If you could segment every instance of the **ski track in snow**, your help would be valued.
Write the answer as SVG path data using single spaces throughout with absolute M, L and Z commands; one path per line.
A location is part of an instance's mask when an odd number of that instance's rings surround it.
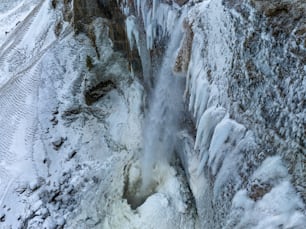
M 28 14 L 28 15 L 23 21 L 19 23 L 13 32 L 7 37 L 5 42 L 1 45 L 0 50 L 1 50 L 0 57 L 0 64 L 3 65 L 6 60 L 7 55 L 22 41 L 26 32 L 29 31 L 30 27 L 32 23 L 36 17 L 44 2 L 43 0 Z
M 30 121 L 27 118 L 32 116 L 33 114 L 34 101 L 29 101 L 26 99 L 32 96 L 32 95 L 37 93 L 37 88 L 39 81 L 39 70 L 35 70 L 30 72 L 26 72 L 16 79 L 2 87 L 0 94 L 0 100 L 1 114 L 2 118 L 0 121 L 1 130 L 0 131 L 1 138 L 0 147 L 0 156 L 2 165 L 1 169 L 0 176 L 2 180 L 0 190 L 4 190 L 10 183 L 8 179 L 13 176 L 10 172 L 10 166 L 14 166 L 18 157 L 19 159 L 22 154 L 26 158 L 30 156 L 30 152 L 21 152 L 25 150 L 25 149 L 21 147 L 17 150 L 11 148 L 12 142 L 15 138 L 15 134 L 20 123 L 24 120 Z M 20 137 L 26 137 L 24 136 L 17 136 Z M 18 139 L 21 141 L 24 139 Z M 21 144 L 22 142 L 18 143 Z
M 21 64 L 14 62 L 8 62 L 10 56 L 18 56 L 18 49 L 23 48 L 24 44 L 22 42 L 27 35 L 31 27 L 35 27 L 34 22 L 45 1 L 40 1 L 29 13 L 25 19 L 17 25 L 14 31 L 6 39 L 1 46 L 0 61 L 0 65 L 3 66 L 7 64 L 15 67 L 13 72 L 8 72 L 2 69 L 0 79 L 0 110 L 1 114 L 0 119 L 0 134 L 1 138 L 0 145 L 0 194 L 2 202 L 13 183 L 16 178 L 23 173 L 23 162 L 30 160 L 32 154 L 31 149 L 32 142 L 36 121 L 36 103 L 38 88 L 40 81 L 40 64 L 39 62 L 42 57 L 56 42 L 54 41 L 43 50 L 41 45 L 36 43 L 34 46 L 40 51 L 33 56 L 24 56 Z M 44 32 L 38 39 L 46 38 L 46 31 L 42 31 Z M 50 25 L 47 24 L 45 29 L 50 31 Z M 30 53 L 36 51 L 30 49 Z M 33 164 L 29 167 L 34 169 Z M 33 0 L 32 5 L 36 4 Z

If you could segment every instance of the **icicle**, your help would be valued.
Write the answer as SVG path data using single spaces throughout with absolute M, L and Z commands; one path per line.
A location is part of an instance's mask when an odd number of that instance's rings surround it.
M 137 0 L 136 7 L 138 16 L 139 14 L 140 16 L 140 9 L 141 5 L 140 0 Z
M 194 114 L 193 114 L 196 119 L 199 120 L 198 117 L 201 117 L 202 113 L 199 112 L 200 110 L 201 105 L 206 107 L 208 100 L 208 95 L 204 96 L 204 94 L 208 94 L 206 92 L 207 89 L 208 91 L 208 86 L 206 81 L 200 77 L 199 77 L 197 81 L 196 92 L 196 97 L 194 107 Z M 205 103 L 204 104 L 204 105 L 201 104 Z M 198 121 L 197 124 L 198 126 Z
M 211 107 L 205 111 L 200 120 L 199 125 L 197 131 L 197 135 L 195 145 L 195 149 L 204 148 L 202 149 L 207 149 L 209 148 L 211 139 L 216 125 L 222 120 L 225 115 L 226 112 L 224 108 L 220 107 Z
M 186 83 L 185 90 L 183 96 L 184 102 L 186 102 L 187 96 L 189 92 L 189 89 L 191 85 L 190 86 L 190 81 L 191 75 L 190 77 L 190 72 L 189 67 L 186 75 Z M 188 106 L 189 106 L 188 109 L 190 106 L 190 102 Z M 192 64 L 191 61 L 190 64 Z
M 207 82 L 204 82 L 203 85 L 203 89 L 202 89 L 200 94 L 200 98 L 202 98 L 201 101 L 200 106 L 196 115 L 197 117 L 201 117 L 206 109 L 207 109 L 208 99 L 209 101 L 210 90 Z M 200 125 L 199 124 L 199 118 L 197 118 L 197 121 L 196 126 Z
M 193 85 L 194 83 L 194 90 L 193 90 L 195 94 L 195 100 L 193 104 L 193 113 L 195 118 L 199 119 L 199 117 L 196 117 L 196 110 L 198 105 L 199 97 L 199 91 L 202 89 L 198 87 L 199 81 L 201 81 L 201 78 L 200 80 L 202 74 L 201 74 L 203 70 L 203 66 L 198 64 L 199 65 L 194 66 L 194 70 L 192 74 L 193 74 L 195 79 Z
M 194 105 L 195 97 L 194 89 L 195 85 L 194 79 L 193 70 L 194 65 L 193 62 L 191 62 L 189 68 L 189 73 L 190 77 L 189 84 L 190 85 L 188 89 L 189 89 L 190 95 L 189 105 L 188 109 L 191 113 L 192 111 L 192 109 Z
M 147 29 L 146 32 L 147 32 L 146 37 L 147 48 L 148 50 L 152 48 L 153 46 L 153 31 L 152 24 L 150 24 Z
M 201 176 L 200 175 L 203 170 L 208 158 L 208 154 L 207 150 L 201 150 L 200 157 L 200 163 L 197 169 L 197 173 L 196 171 L 197 176 Z
M 192 112 L 192 110 L 194 111 L 196 104 L 195 105 L 196 93 L 196 88 L 198 80 L 198 77 L 202 67 L 198 67 L 194 65 L 193 65 L 189 68 L 193 70 L 190 71 L 191 77 L 191 85 L 190 94 L 189 111 Z M 196 74 L 195 72 L 196 70 Z
M 136 42 L 136 45 L 139 51 L 139 32 L 136 25 L 135 21 L 135 17 L 133 16 L 129 16 L 126 20 L 126 29 L 129 42 L 130 46 L 130 47 L 132 50 Z
M 159 4 L 158 0 L 153 0 L 153 11 L 152 18 L 153 20 L 156 19 L 156 13 L 157 5 Z
M 233 125 L 230 119 L 226 119 L 225 117 L 215 128 L 215 129 L 211 142 L 209 150 L 209 158 L 208 163 L 211 164 L 214 159 L 221 148 L 222 146 L 228 138 L 231 131 L 233 127 Z

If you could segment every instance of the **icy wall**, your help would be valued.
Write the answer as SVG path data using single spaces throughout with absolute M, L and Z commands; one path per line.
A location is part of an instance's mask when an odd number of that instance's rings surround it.
M 0 228 L 110 228 L 196 228 L 196 212 L 189 189 L 182 170 L 178 171 L 171 166 L 160 166 L 154 169 L 154 189 L 144 196 L 139 194 L 141 179 L 141 165 L 140 160 L 144 143 L 142 130 L 144 121 L 144 87 L 150 88 L 150 54 L 144 43 L 133 47 L 127 36 L 125 28 L 125 18 L 116 1 L 22 0 L 23 1 L 7 1 L 0 5 L 0 64 Z M 172 84 L 170 76 L 167 84 Z M 171 72 L 170 66 L 166 71 Z
M 190 125 L 178 135 L 177 152 L 181 157 L 197 207 L 197 211 L 202 228 L 302 228 L 306 221 L 305 214 L 305 159 L 306 155 L 305 142 L 305 94 L 306 90 L 305 39 L 305 3 L 301 1 L 215 1 L 144 1 L 124 2 L 125 7 L 124 11 L 129 18 L 135 17 L 143 21 L 147 47 L 152 52 L 163 44 L 163 38 L 174 35 L 173 19 L 177 17 L 186 17 L 181 29 L 185 31 L 185 36 L 175 52 L 178 58 L 173 67 L 173 72 L 186 77 L 186 90 L 184 95 L 188 109 L 193 117 L 195 132 L 190 131 Z M 128 23 L 127 31 L 137 31 L 130 28 Z M 158 99 L 163 100 L 163 95 Z

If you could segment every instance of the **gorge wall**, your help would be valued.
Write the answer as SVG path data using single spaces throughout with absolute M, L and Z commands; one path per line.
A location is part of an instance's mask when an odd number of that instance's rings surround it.
M 178 55 L 172 70 L 186 77 L 185 99 L 193 116 L 193 121 L 196 133 L 188 127 L 178 135 L 179 141 L 177 149 L 188 177 L 188 181 L 196 201 L 197 209 L 202 228 L 276 228 L 280 226 L 286 228 L 301 228 L 305 220 L 305 148 L 305 14 L 306 7 L 304 1 L 178 1 L 135 1 L 126 3 L 134 11 L 124 11 L 143 21 L 147 39 L 146 43 L 149 50 L 153 50 L 159 47 L 165 37 L 173 35 L 178 18 L 185 17 L 181 30 L 185 30 L 185 36 L 174 55 Z M 287 203 L 287 198 L 292 200 L 292 205 Z

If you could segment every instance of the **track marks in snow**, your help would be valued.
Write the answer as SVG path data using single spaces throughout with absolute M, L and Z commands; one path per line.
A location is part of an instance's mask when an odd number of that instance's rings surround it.
M 40 62 L 44 55 L 72 32 L 71 27 L 66 27 L 60 35 L 60 37 L 55 37 L 53 29 L 56 15 L 49 11 L 49 2 L 33 0 L 26 5 L 30 9 L 25 19 L 16 26 L 13 31 L 0 46 L 0 64 L 1 68 L 0 75 L 0 173 L 0 196 L 5 197 L 5 193 L 11 190 L 11 184 L 13 186 L 17 177 L 22 174 L 23 170 L 27 170 L 26 176 L 37 176 L 33 154 L 33 144 L 37 127 L 37 107 L 38 91 L 40 83 L 41 67 Z M 18 7 L 11 12 L 16 13 L 21 10 Z M 4 15 L 0 20 L 6 20 Z M 25 14 L 25 10 L 18 13 Z M 38 26 L 41 29 L 37 30 Z
M 30 126 L 26 126 L 32 123 L 31 118 L 34 117 L 35 107 L 33 97 L 37 92 L 39 80 L 39 68 L 37 67 L 23 73 L 21 77 L 16 78 L 1 88 L 0 95 L 0 106 L 1 110 L 0 123 L 1 128 L 0 133 L 1 138 L 0 145 L 0 162 L 1 166 L 0 171 L 0 177 L 1 181 L 0 186 L 0 190 L 3 192 L 9 183 L 12 177 L 11 170 L 18 159 L 26 158 L 30 154 L 23 145 L 25 140 L 25 136 L 23 136 L 23 132 L 25 133 Z M 19 126 L 22 122 L 24 126 Z M 5 193 L 1 193 L 2 196 Z
M 45 1 L 41 1 L 28 15 L 24 20 L 17 25 L 16 29 L 12 32 L 10 36 L 8 36 L 5 42 L 1 45 L 0 50 L 0 62 L 1 66 L 3 64 L 5 60 L 5 56 L 13 49 L 23 40 L 24 36 L 30 28 L 40 9 L 44 2 Z

